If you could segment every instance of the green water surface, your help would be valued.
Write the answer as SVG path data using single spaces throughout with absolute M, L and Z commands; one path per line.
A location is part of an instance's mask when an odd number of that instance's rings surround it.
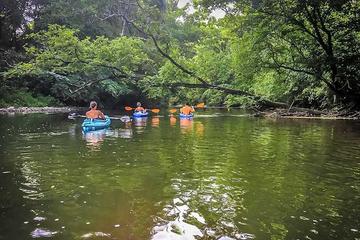
M 110 129 L 86 133 L 81 132 L 81 119 L 71 120 L 64 114 L 40 114 L 0 116 L 0 239 L 27 239 L 49 237 L 53 239 L 170 239 L 229 239 L 360 239 L 360 121 L 308 120 L 275 120 L 245 117 L 238 112 L 201 112 L 192 120 L 181 121 L 177 118 L 159 117 L 127 124 L 114 120 Z

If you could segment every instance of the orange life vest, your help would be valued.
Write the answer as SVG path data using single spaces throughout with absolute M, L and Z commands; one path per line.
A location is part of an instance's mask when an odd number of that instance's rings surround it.
M 195 111 L 193 109 L 193 108 L 189 106 L 186 105 L 180 109 L 180 111 L 183 115 L 184 114 L 188 115 Z
M 135 111 L 140 112 L 144 111 L 145 109 L 142 107 L 137 107 L 136 106 Z

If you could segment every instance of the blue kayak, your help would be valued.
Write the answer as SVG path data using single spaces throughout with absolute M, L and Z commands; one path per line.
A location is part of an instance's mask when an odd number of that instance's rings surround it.
M 102 129 L 109 127 L 111 123 L 111 119 L 107 116 L 105 116 L 105 119 L 85 119 L 82 124 L 83 131 L 90 131 Z
M 180 113 L 179 117 L 180 115 L 180 118 L 185 119 L 189 119 L 193 118 L 194 115 L 192 114 L 184 114 Z
M 150 114 L 147 112 L 134 112 L 133 115 L 133 117 L 137 118 L 146 117 Z

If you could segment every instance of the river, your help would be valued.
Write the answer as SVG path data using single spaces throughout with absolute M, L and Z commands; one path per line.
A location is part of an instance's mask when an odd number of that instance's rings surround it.
M 114 120 L 110 129 L 86 133 L 81 132 L 81 119 L 71 120 L 63 114 L 0 115 L 0 239 L 27 239 L 49 237 L 53 239 L 129 239 L 133 240 L 188 239 L 269 239 L 273 240 L 290 239 L 360 239 L 360 121 L 325 120 L 267 119 L 246 117 L 240 112 L 202 111 L 192 120 L 181 121 L 167 116 L 155 117 L 127 124 Z

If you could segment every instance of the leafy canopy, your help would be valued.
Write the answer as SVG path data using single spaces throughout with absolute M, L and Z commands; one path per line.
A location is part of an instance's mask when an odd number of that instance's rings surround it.
M 44 77 L 55 81 L 51 88 L 51 92 L 60 98 L 65 99 L 69 98 L 80 101 L 95 98 L 100 93 L 106 93 L 114 97 L 130 93 L 136 80 L 140 79 L 145 75 L 153 71 L 152 62 L 148 57 L 144 49 L 144 43 L 140 39 L 125 36 L 117 38 L 111 40 L 102 36 L 92 40 L 88 37 L 80 39 L 76 30 L 57 25 L 50 25 L 48 31 L 41 31 L 28 36 L 36 42 L 26 47 L 27 54 L 32 57 L 30 61 L 19 64 L 7 73 L 7 77 L 19 77 L 23 76 Z

